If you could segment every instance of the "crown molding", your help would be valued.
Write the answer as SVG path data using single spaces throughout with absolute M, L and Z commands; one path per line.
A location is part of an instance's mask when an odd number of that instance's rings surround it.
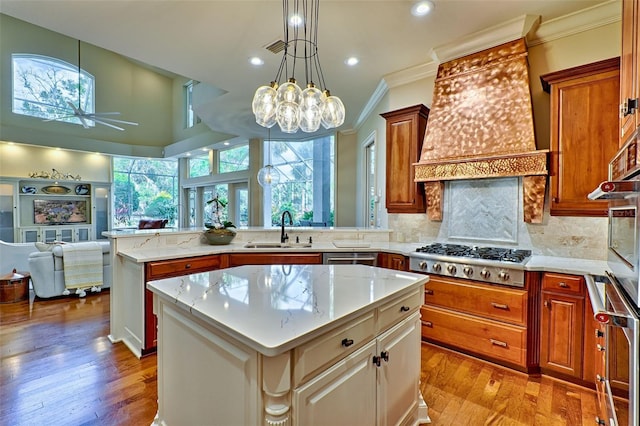
M 621 5 L 619 0 L 613 0 L 545 22 L 541 23 L 539 27 L 527 37 L 527 42 L 528 46 L 535 46 L 607 25 L 621 21 Z
M 376 88 L 361 112 L 358 117 L 353 127 L 356 130 L 360 128 L 360 127 L 369 116 L 373 110 L 383 97 L 388 92 L 389 88 L 387 84 L 383 78 L 378 84 Z
M 438 64 L 432 61 L 418 65 L 385 75 L 383 78 L 389 88 L 392 88 L 410 83 L 419 80 L 430 77 L 435 77 L 437 74 Z
M 455 59 L 512 41 L 521 38 L 526 37 L 529 32 L 539 24 L 540 20 L 540 16 L 536 15 L 523 15 L 505 22 L 468 35 L 447 44 L 432 49 L 431 55 L 435 62 L 440 63 Z

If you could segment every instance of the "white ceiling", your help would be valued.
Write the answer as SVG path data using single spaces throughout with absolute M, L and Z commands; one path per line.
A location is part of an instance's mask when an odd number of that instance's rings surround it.
M 211 85 L 210 93 L 221 93 L 198 111 L 208 125 L 217 131 L 248 138 L 265 136 L 266 130 L 254 123 L 250 104 L 256 88 L 274 79 L 281 57 L 265 50 L 265 46 L 282 37 L 282 2 L 278 0 L 203 0 L 197 1 L 175 0 L 118 0 L 0 0 L 0 12 L 115 52 L 146 64 Z M 352 129 L 384 75 L 432 61 L 431 49 L 454 41 L 464 36 L 504 22 L 525 14 L 541 16 L 541 23 L 606 1 L 604 0 L 434 0 L 435 9 L 429 16 L 418 18 L 410 14 L 412 2 L 408 0 L 322 0 L 320 4 L 318 46 L 321 63 L 327 87 L 344 101 L 347 113 L 345 124 L 339 130 Z M 249 65 L 248 58 L 255 55 L 263 57 L 266 64 L 260 68 Z M 360 63 L 351 69 L 343 61 L 351 55 L 359 57 Z

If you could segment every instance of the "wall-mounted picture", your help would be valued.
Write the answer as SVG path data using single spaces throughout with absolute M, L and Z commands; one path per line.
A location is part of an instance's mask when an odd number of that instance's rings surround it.
M 87 200 L 34 200 L 34 224 L 52 225 L 87 223 Z

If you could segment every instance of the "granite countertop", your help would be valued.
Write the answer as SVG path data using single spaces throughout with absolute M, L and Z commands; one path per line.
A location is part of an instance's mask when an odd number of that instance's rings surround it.
M 165 300 L 173 303 L 265 355 L 275 356 L 310 340 L 318 335 L 352 320 L 358 316 L 391 300 L 397 295 L 418 287 L 428 281 L 428 276 L 360 265 L 270 265 L 252 266 L 248 265 L 148 282 L 146 287 Z

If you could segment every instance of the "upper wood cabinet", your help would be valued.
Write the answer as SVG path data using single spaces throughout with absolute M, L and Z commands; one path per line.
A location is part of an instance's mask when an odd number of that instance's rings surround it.
M 562 216 L 607 216 L 607 200 L 589 201 L 586 196 L 603 181 L 608 179 L 608 164 L 618 150 L 618 113 L 620 74 L 620 62 L 619 57 L 593 63 L 540 76 L 544 90 L 550 93 L 550 157 L 551 215 Z
M 423 185 L 414 181 L 415 169 L 413 164 L 419 161 L 428 118 L 429 110 L 426 106 L 421 104 L 380 115 L 386 119 L 386 206 L 388 213 L 424 213 L 426 209 L 426 199 Z
M 639 70 L 640 64 L 640 0 L 622 0 L 622 39 L 620 73 L 619 138 L 619 144 L 621 148 L 640 124 L 640 74 Z

